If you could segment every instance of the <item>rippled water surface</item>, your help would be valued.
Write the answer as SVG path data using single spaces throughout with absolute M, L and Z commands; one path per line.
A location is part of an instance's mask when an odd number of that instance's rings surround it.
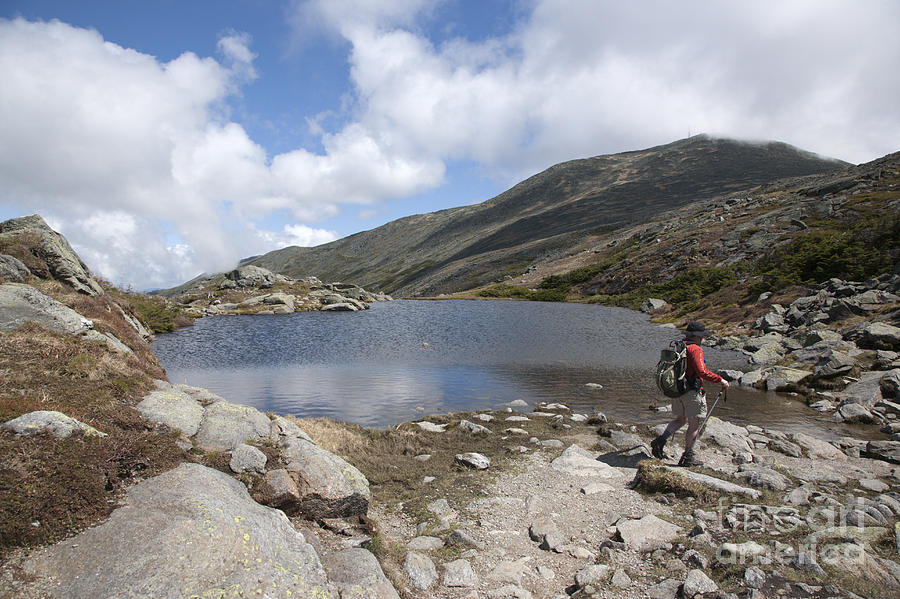
M 662 422 L 667 418 L 647 408 L 659 396 L 651 380 L 660 349 L 681 334 L 651 323 L 642 313 L 594 305 L 531 302 L 450 300 L 446 301 L 398 301 L 373 304 L 371 310 L 355 313 L 307 312 L 290 315 L 224 316 L 202 318 L 192 327 L 159 337 L 153 347 L 172 382 L 205 387 L 231 401 L 254 406 L 263 411 L 307 417 L 324 416 L 380 428 L 434 413 L 500 408 L 520 398 L 532 406 L 541 401 L 561 401 L 582 412 L 604 411 L 610 418 L 635 422 Z M 727 404 L 718 406 L 715 413 L 733 421 L 792 430 L 822 428 L 822 419 L 802 403 L 783 395 L 731 388 Z M 747 370 L 743 355 L 703 348 L 710 369 L 733 368 Z M 843 434 L 845 429 L 831 424 L 833 434 Z

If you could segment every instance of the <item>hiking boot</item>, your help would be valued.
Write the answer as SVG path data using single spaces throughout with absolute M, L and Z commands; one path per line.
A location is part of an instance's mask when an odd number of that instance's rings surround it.
M 656 458 L 661 460 L 665 459 L 664 447 L 666 443 L 666 438 L 660 436 L 651 441 L 650 447 L 652 455 Z
M 686 450 L 682 455 L 678 463 L 678 466 L 683 467 L 700 467 L 704 464 L 696 459 L 693 450 Z

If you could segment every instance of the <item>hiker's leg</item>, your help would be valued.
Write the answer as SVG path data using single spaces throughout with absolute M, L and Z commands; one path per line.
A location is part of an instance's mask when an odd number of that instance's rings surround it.
M 670 422 L 662 434 L 656 438 L 651 443 L 651 452 L 653 456 L 659 459 L 665 459 L 664 447 L 668 439 L 688 421 L 682 416 L 680 416 Z
M 702 465 L 694 458 L 694 446 L 699 434 L 701 416 L 706 413 L 706 404 L 705 395 L 702 389 L 686 394 L 684 402 L 685 406 L 685 415 L 688 425 L 688 429 L 685 435 L 685 449 L 679 462 L 680 466 L 697 466 Z
M 688 428 L 685 434 L 685 451 L 692 450 L 698 435 L 700 424 L 700 417 L 687 419 Z
M 688 422 L 687 418 L 683 416 L 679 416 L 671 421 L 668 425 L 663 434 L 664 437 L 668 438 L 676 432 Z

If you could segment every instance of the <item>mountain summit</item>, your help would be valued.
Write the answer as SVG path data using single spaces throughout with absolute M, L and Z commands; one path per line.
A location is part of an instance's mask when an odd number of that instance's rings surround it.
M 699 135 L 673 143 L 644 150 L 569 161 L 550 167 L 483 203 L 398 219 L 380 227 L 312 248 L 288 247 L 251 259 L 248 263 L 293 277 L 315 276 L 329 280 L 344 280 L 397 295 L 433 295 L 469 289 L 512 274 L 519 274 L 535 262 L 562 256 L 588 234 L 651 220 L 661 213 L 699 200 L 728 194 L 784 178 L 831 172 L 846 167 L 847 163 L 818 156 L 782 143 L 748 143 Z

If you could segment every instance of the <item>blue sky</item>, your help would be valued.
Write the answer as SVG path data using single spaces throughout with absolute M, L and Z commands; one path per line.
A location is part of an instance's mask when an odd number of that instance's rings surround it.
M 93 270 L 116 283 L 142 289 L 174 285 L 203 272 L 226 270 L 240 258 L 289 245 L 317 245 L 403 216 L 483 201 L 530 175 L 564 160 L 651 147 L 700 132 L 741 139 L 772 139 L 852 162 L 863 162 L 900 149 L 900 75 L 900 5 L 890 0 L 726 3 L 699 0 L 624 2 L 589 0 L 396 0 L 88 1 L 3 0 L 0 9 L 0 219 L 38 212 L 65 234 Z

